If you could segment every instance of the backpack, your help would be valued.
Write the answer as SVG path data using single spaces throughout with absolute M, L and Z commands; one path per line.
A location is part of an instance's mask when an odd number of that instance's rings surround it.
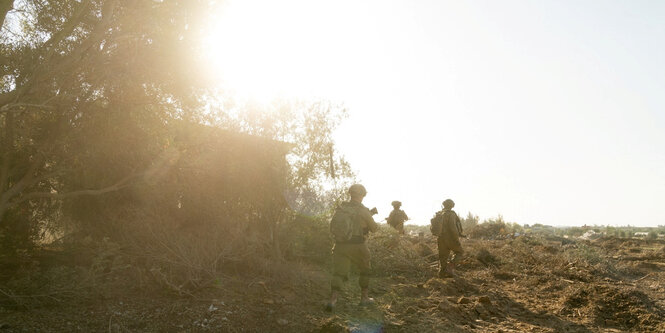
M 430 220 L 431 225 L 430 226 L 430 230 L 434 236 L 440 236 L 442 232 L 443 226 L 443 215 L 444 214 L 436 213 L 434 217 Z
M 435 216 L 430 220 L 431 224 L 430 229 L 433 235 L 440 236 L 443 231 L 443 225 L 444 217 L 447 212 L 441 211 L 442 212 L 437 212 Z M 455 212 L 451 210 L 450 213 L 454 214 L 455 218 L 456 227 L 458 235 L 462 236 L 463 234 L 461 222 L 458 216 Z
M 346 242 L 350 240 L 352 236 L 355 220 L 356 211 L 351 207 L 342 204 L 337 207 L 334 213 L 330 223 L 330 230 L 333 237 L 336 242 Z

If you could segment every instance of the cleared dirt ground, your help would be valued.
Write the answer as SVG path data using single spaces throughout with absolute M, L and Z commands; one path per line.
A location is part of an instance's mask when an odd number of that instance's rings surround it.
M 329 267 L 302 263 L 287 263 L 260 277 L 244 271 L 221 277 L 215 285 L 184 296 L 163 294 L 159 295 L 125 283 L 101 285 L 96 295 L 40 305 L 19 306 L 6 303 L 0 308 L 0 332 L 264 332 L 274 331 L 297 332 L 665 332 L 665 244 L 661 241 L 610 238 L 587 241 L 540 236 L 523 236 L 513 239 L 489 240 L 462 240 L 466 253 L 456 278 L 436 279 L 437 264 L 435 239 L 399 236 L 385 227 L 369 241 L 375 273 L 370 291 L 377 301 L 376 306 L 362 307 L 358 305 L 359 291 L 356 276 L 352 276 L 334 313 L 326 313 L 323 306 L 329 292 Z

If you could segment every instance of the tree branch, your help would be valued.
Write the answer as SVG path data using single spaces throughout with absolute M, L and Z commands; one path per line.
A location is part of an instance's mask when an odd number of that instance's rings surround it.
M 30 91 L 36 83 L 44 81 L 43 77 L 48 77 L 47 75 L 53 73 L 64 73 L 68 72 L 67 68 L 63 68 L 62 63 L 66 64 L 77 61 L 73 56 L 64 57 L 65 60 L 55 64 L 56 66 L 50 70 L 45 70 L 44 66 L 35 67 L 33 75 L 24 74 L 31 78 L 28 83 L 9 92 L 0 94 L 0 112 L 6 112 L 11 106 L 7 107 L 12 101 L 16 102 L 22 97 L 23 93 Z M 72 16 L 68 18 L 61 29 L 55 33 L 41 46 L 46 49 L 45 58 L 49 59 L 55 54 L 56 48 L 54 46 L 69 36 L 80 23 L 83 16 L 87 14 L 90 6 L 90 1 L 82 1 Z M 2 3 L 0 1 L 0 11 Z
M 90 4 L 90 1 L 83 1 L 79 6 L 73 15 L 66 21 L 61 30 L 54 34 L 44 44 L 47 48 L 58 43 L 71 34 L 78 24 L 80 24 L 82 16 L 85 14 Z M 52 54 L 53 50 L 49 53 Z
M 20 194 L 25 188 L 29 186 L 34 179 L 34 174 L 37 169 L 43 164 L 43 156 L 39 153 L 24 175 L 18 182 L 5 191 L 2 192 L 0 196 L 0 207 L 7 207 L 6 204 L 14 197 Z M 0 209 L 0 214 L 4 212 Z
M 17 96 L 16 89 L 9 92 L 4 93 L 0 94 L 0 108 L 4 108 L 4 106 L 10 103 L 16 99 L 16 94 Z
M 13 109 L 17 109 L 23 107 L 43 109 L 50 110 L 54 109 L 54 107 L 48 105 L 42 104 L 19 103 L 10 103 L 4 105 L 0 108 L 0 112 L 8 112 L 12 110 Z
M 32 199 L 41 198 L 61 199 L 79 196 L 92 195 L 99 195 L 120 190 L 132 185 L 130 182 L 131 180 L 139 177 L 141 175 L 135 174 L 131 174 L 110 186 L 98 189 L 79 190 L 65 193 L 49 192 L 33 192 L 22 196 L 18 199 L 11 202 L 8 206 L 8 209 L 18 204 Z

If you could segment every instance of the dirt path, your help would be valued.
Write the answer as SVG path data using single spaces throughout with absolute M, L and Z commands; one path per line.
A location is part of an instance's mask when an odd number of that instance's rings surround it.
M 665 306 L 663 296 L 665 276 L 660 265 L 652 262 L 665 262 L 661 247 L 650 247 L 645 244 L 636 244 L 630 248 L 631 253 L 642 253 L 623 261 L 621 252 L 603 249 L 603 241 L 573 245 L 537 240 L 532 244 L 510 240 L 494 241 L 466 241 L 467 256 L 461 267 L 459 277 L 452 279 L 436 279 L 433 266 L 424 277 L 416 274 L 396 274 L 375 278 L 373 290 L 378 302 L 376 309 L 370 310 L 348 305 L 329 318 L 321 331 L 337 331 L 346 325 L 351 331 L 376 333 L 376 329 L 364 330 L 368 323 L 387 332 L 432 332 L 436 331 L 467 332 L 620 332 L 628 331 L 665 332 Z M 357 288 L 350 288 L 349 295 L 357 295 Z M 434 247 L 431 239 L 427 246 Z M 646 267 L 639 271 L 634 267 Z
M 528 239 L 487 241 L 483 240 L 465 240 L 466 256 L 455 279 L 436 279 L 436 258 L 418 241 L 387 237 L 372 239 L 375 270 L 371 291 L 377 302 L 376 306 L 359 307 L 359 289 L 356 276 L 347 283 L 335 313 L 324 312 L 324 306 L 329 290 L 327 267 L 289 264 L 284 274 L 267 277 L 224 277 L 218 285 L 198 292 L 192 297 L 160 296 L 138 290 L 102 290 L 97 297 L 85 298 L 74 304 L 27 308 L 0 307 L 0 332 L 262 332 L 273 331 L 296 332 L 617 332 L 665 332 L 665 298 L 664 245 L 604 241 L 564 245 L 560 242 Z M 427 239 L 425 246 L 434 250 L 433 239 Z

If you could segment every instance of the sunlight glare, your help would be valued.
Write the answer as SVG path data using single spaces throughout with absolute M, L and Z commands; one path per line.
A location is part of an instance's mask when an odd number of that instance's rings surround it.
M 334 12 L 339 6 L 326 6 L 321 4 L 295 0 L 283 2 L 278 2 L 259 0 L 237 1 L 230 0 L 212 24 L 208 38 L 204 41 L 207 51 L 206 58 L 221 87 L 240 97 L 266 102 L 279 97 L 318 97 L 323 91 L 327 95 L 334 94 L 336 89 L 343 83 L 344 78 L 338 74 L 341 62 L 348 66 L 347 56 L 342 53 L 345 48 L 338 44 L 340 40 L 339 34 L 350 35 L 350 26 L 331 21 L 337 16 Z M 299 14 L 307 12 L 307 17 Z

